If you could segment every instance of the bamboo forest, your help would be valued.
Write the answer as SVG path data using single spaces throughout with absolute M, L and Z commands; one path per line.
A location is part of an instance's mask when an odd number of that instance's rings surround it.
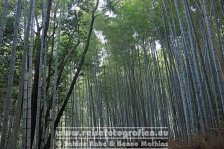
M 17 149 L 102 148 L 136 148 L 177 149 L 224 149 L 224 0 L 219 0 L 0 0 L 0 149 Z

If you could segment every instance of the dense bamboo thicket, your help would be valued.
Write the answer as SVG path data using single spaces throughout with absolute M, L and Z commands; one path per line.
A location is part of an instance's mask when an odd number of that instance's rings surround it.
M 222 136 L 224 127 L 224 0 L 29 0 L 15 0 L 11 1 L 3 0 L 0 3 L 0 103 L 1 119 L 0 123 L 1 133 L 0 148 L 27 148 L 55 148 L 54 139 L 56 128 L 60 126 L 76 127 L 169 127 L 169 141 L 178 140 L 190 144 L 196 136 Z

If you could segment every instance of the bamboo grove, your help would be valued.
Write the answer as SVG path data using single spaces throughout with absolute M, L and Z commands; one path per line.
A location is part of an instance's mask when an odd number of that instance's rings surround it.
M 79 127 L 101 127 L 105 126 L 112 127 L 169 127 L 169 139 L 190 142 L 194 135 L 220 134 L 224 126 L 224 2 L 220 0 L 79 0 L 1 0 L 0 5 L 0 64 L 1 70 L 0 74 L 1 130 L 1 143 L 0 148 L 54 148 L 54 141 L 55 131 L 58 126 Z

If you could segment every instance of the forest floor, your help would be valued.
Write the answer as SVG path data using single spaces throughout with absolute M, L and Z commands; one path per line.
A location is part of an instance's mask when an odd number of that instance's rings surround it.
M 218 136 L 208 136 L 204 137 L 200 136 L 194 137 L 194 140 L 193 138 L 190 144 L 189 143 L 185 143 L 181 141 L 176 140 L 174 141 L 170 141 L 169 144 L 169 149 L 224 149 L 224 136 L 222 135 Z

